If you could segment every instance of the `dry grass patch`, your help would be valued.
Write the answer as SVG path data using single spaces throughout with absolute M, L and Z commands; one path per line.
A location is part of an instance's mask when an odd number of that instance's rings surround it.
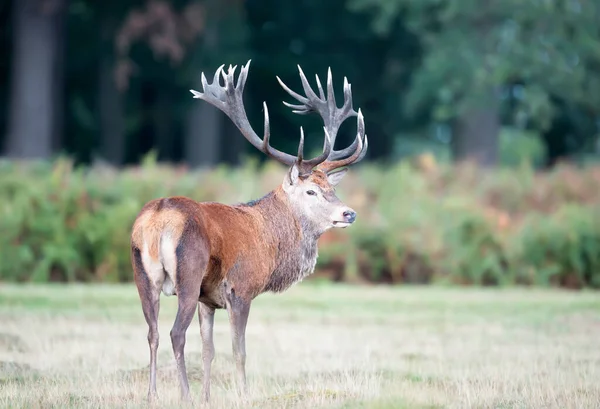
M 236 396 L 229 330 L 225 311 L 217 312 L 215 331 L 216 358 L 212 375 L 214 408 L 321 408 L 600 408 L 600 298 L 597 293 L 526 290 L 503 290 L 321 286 L 306 282 L 281 295 L 263 295 L 253 304 L 247 334 L 249 396 L 244 400 Z M 0 288 L 0 407 L 35 408 L 41 407 L 126 408 L 145 407 L 148 376 L 147 330 L 134 286 L 4 286 Z M 158 386 L 160 407 L 178 407 L 178 387 L 169 334 L 176 310 L 176 298 L 161 298 Z M 197 320 L 188 330 L 186 352 L 192 394 L 197 402 L 201 396 L 201 344 Z

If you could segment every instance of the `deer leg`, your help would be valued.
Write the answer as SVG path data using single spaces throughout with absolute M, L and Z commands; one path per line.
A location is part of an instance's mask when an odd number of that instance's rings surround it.
M 250 302 L 243 299 L 235 294 L 234 289 L 231 289 L 230 293 L 226 295 L 227 309 L 229 314 L 229 318 L 232 336 L 232 346 L 234 358 L 236 365 L 238 387 L 241 393 L 246 394 L 247 388 L 245 370 L 246 353 L 245 346 L 245 332 L 249 314 L 250 306 Z
M 186 339 L 186 332 L 194 316 L 197 300 L 197 295 L 195 297 L 182 297 L 180 294 L 178 309 L 175 321 L 170 333 L 173 351 L 175 356 L 181 392 L 181 398 L 186 401 L 191 402 L 189 390 L 189 386 L 184 355 L 184 350 Z
M 202 341 L 203 374 L 204 401 L 208 402 L 210 398 L 210 383 L 211 365 L 215 355 L 213 336 L 214 319 L 215 309 L 200 302 L 198 305 L 198 313 L 200 324 L 200 330 Z
M 150 374 L 148 394 L 148 401 L 154 400 L 157 396 L 156 380 L 157 362 L 157 351 L 159 343 L 158 320 L 158 316 L 160 304 L 160 289 L 152 294 L 152 300 L 150 301 L 151 305 L 149 309 L 150 314 L 146 319 L 149 326 L 148 339 L 150 351 Z
M 178 301 L 178 309 L 175 321 L 170 333 L 174 355 L 176 362 L 180 386 L 181 398 L 185 401 L 191 403 L 184 353 L 187 330 L 194 316 L 200 293 L 201 285 L 208 262 L 208 253 L 204 245 L 194 236 L 184 232 L 176 250 L 177 265 L 175 278 Z
M 149 344 L 150 354 L 150 371 L 148 393 L 148 400 L 151 401 L 157 397 L 156 380 L 157 351 L 159 343 L 158 320 L 160 305 L 160 287 L 151 281 L 145 269 L 138 249 L 132 249 L 134 274 L 136 284 L 140 298 L 144 315 L 149 328 L 147 339 Z

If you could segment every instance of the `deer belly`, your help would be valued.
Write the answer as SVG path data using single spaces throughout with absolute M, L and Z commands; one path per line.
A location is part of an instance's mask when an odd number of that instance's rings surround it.
M 226 307 L 226 298 L 227 282 L 225 279 L 221 284 L 216 286 L 212 288 L 207 288 L 206 286 L 202 286 L 198 301 L 204 304 L 212 307 L 217 309 L 221 309 Z

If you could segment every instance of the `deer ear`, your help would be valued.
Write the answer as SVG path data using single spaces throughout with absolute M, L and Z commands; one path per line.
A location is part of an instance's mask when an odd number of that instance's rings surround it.
M 328 182 L 334 187 L 338 185 L 347 172 L 349 168 L 346 168 L 342 170 L 334 173 L 328 174 L 327 179 L 328 177 Z
M 289 170 L 286 175 L 285 185 L 289 186 L 297 183 L 299 178 L 299 169 L 297 165 L 298 164 L 294 164 Z

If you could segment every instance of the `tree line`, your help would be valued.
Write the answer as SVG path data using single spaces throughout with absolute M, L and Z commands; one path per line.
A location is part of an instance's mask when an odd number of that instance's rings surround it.
M 287 98 L 274 76 L 295 88 L 301 88 L 296 65 L 300 64 L 307 75 L 318 73 L 322 80 L 330 66 L 335 83 L 341 84 L 345 75 L 352 84 L 355 106 L 363 108 L 370 145 L 368 160 L 390 161 L 422 149 L 448 151 L 455 160 L 470 158 L 485 166 L 499 163 L 503 132 L 508 129 L 523 139 L 532 134 L 543 148 L 542 166 L 551 166 L 561 159 L 598 155 L 600 115 L 600 3 L 579 0 L 458 2 L 431 0 L 341 0 L 290 2 L 271 0 L 139 0 L 94 2 L 90 0 L 11 0 L 0 4 L 0 155 L 12 159 L 46 159 L 65 153 L 81 163 L 100 161 L 119 166 L 136 163 L 151 150 L 155 150 L 159 160 L 199 167 L 222 163 L 237 164 L 244 155 L 257 155 L 225 116 L 215 108 L 192 99 L 188 89 L 200 89 L 200 72 L 211 76 L 221 63 L 240 65 L 252 59 L 245 95 L 246 107 L 251 123 L 262 124 L 262 101 L 269 105 L 274 147 L 291 152 L 296 150 L 301 123 L 306 131 L 307 149 L 320 149 L 323 134 L 317 118 L 295 115 L 280 102 Z M 348 123 L 340 129 L 339 145 L 352 142 L 355 123 Z

